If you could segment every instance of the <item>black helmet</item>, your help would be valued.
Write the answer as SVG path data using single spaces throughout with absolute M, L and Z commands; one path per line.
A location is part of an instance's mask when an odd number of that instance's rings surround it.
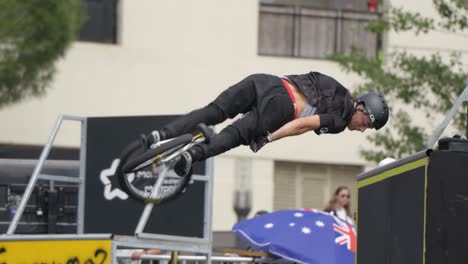
M 388 105 L 383 95 L 377 92 L 370 92 L 359 97 L 356 101 L 357 105 L 363 104 L 364 108 L 363 112 L 368 115 L 372 123 L 373 127 L 377 130 L 381 128 L 387 123 L 389 116 L 389 110 Z

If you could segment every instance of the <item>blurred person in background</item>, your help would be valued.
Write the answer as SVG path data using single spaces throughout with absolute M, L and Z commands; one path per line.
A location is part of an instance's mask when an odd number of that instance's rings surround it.
M 350 209 L 351 202 L 350 199 L 350 191 L 348 187 L 344 186 L 339 186 L 335 191 L 327 206 L 324 211 L 329 213 L 347 222 L 352 225 L 354 225 L 354 221 L 353 221 Z
M 253 217 L 256 217 L 262 215 L 270 213 L 266 210 L 260 210 L 256 212 Z
M 136 250 L 132 253 L 131 258 L 132 256 L 132 260 L 140 260 L 142 255 L 159 255 L 165 253 L 161 250 L 157 249 L 149 249 L 145 250 Z
M 118 251 L 125 254 L 130 254 L 131 258 L 129 260 L 128 258 L 124 259 L 118 259 L 118 264 L 144 264 L 148 263 L 155 264 L 166 264 L 169 262 L 165 260 L 143 260 L 141 259 L 142 255 L 159 255 L 167 253 L 163 251 L 158 249 L 145 249 L 147 250 L 139 249 L 123 249 Z

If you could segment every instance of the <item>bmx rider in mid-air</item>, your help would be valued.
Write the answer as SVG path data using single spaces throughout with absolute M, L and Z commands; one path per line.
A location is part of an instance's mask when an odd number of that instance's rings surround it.
M 299 135 L 312 130 L 318 135 L 327 133 L 332 134 L 342 133 L 346 128 L 352 131 L 364 131 L 369 128 L 380 129 L 387 123 L 389 116 L 389 110 L 386 100 L 380 93 L 372 92 L 363 95 L 354 100 L 347 89 L 332 77 L 316 72 L 304 74 L 281 77 L 265 74 L 253 74 L 221 93 L 215 100 L 204 107 L 193 111 L 176 119 L 159 130 L 154 131 L 145 138 L 149 145 L 159 141 L 175 137 L 195 131 L 200 123 L 207 125 L 215 125 L 243 113 L 243 117 L 224 128 L 218 135 L 213 135 L 209 142 L 194 145 L 175 167 L 175 172 L 182 175 L 186 163 L 204 160 L 225 152 L 240 145 L 249 145 L 253 152 L 257 152 L 266 144 L 285 137 Z

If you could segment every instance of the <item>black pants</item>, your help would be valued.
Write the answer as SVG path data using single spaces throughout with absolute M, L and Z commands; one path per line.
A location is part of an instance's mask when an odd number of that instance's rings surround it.
M 200 159 L 205 159 L 222 153 L 240 145 L 249 145 L 251 141 L 260 136 L 265 136 L 267 132 L 273 132 L 288 122 L 294 119 L 294 105 L 280 78 L 276 76 L 263 74 L 255 74 L 248 77 L 236 84 L 230 87 L 218 96 L 213 102 L 202 108 L 198 109 L 178 118 L 164 127 L 162 131 L 166 134 L 165 138 L 170 138 L 193 132 L 196 128 L 197 124 L 204 123 L 207 125 L 214 125 L 223 122 L 228 118 L 232 118 L 241 113 L 246 114 L 241 118 L 225 128 L 211 140 L 210 144 L 202 144 L 198 145 L 202 153 Z

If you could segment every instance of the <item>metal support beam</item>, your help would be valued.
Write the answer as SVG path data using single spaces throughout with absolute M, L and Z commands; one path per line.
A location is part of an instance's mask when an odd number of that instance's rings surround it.
M 243 262 L 254 263 L 252 262 L 259 263 L 291 263 L 291 261 L 287 260 L 267 258 L 242 257 L 235 256 L 213 256 L 210 261 L 217 262 L 233 262 L 238 263 Z M 208 263 L 212 263 L 207 261 L 207 257 L 203 256 L 191 255 L 179 255 L 178 258 L 179 261 L 200 261 Z M 143 260 L 167 260 L 167 261 L 171 260 L 171 256 L 166 254 L 162 255 L 142 255 L 141 258 Z M 117 253 L 117 259 L 131 259 L 128 253 L 121 254 Z
M 213 236 L 212 226 L 213 194 L 213 186 L 214 164 L 214 160 L 215 159 L 211 158 L 205 161 L 205 175 L 207 175 L 208 180 L 205 184 L 205 195 L 204 218 L 204 239 L 207 239 L 210 243 L 210 247 L 212 246 Z M 207 263 L 211 263 L 212 259 L 212 251 L 210 250 L 207 255 Z
M 75 234 L 17 234 L 13 236 L 0 236 L 0 241 L 40 241 L 63 240 L 93 240 L 110 239 L 114 238 L 112 234 L 83 234 L 79 235 Z
M 81 132 L 80 157 L 79 176 L 81 183 L 79 187 L 78 194 L 78 199 L 77 220 L 77 234 L 84 234 L 84 222 L 85 200 L 86 174 L 86 156 L 87 134 L 87 118 L 83 118 L 81 121 Z
M 209 244 L 209 241 L 205 239 L 201 238 L 192 237 L 188 237 L 169 235 L 156 234 L 146 233 L 139 233 L 135 235 L 137 238 L 152 239 L 170 241 L 182 242 L 198 244 Z
M 84 117 L 79 116 L 67 115 L 63 115 L 62 114 L 63 120 L 77 121 L 81 121 L 79 122 L 86 120 L 86 118 Z
M 80 178 L 67 176 L 55 175 L 44 174 L 40 174 L 39 177 L 42 180 L 49 180 L 53 182 L 54 181 L 62 182 L 77 183 L 81 183 L 82 181 Z
M 447 113 L 444 119 L 437 129 L 435 131 L 429 140 L 426 145 L 426 148 L 430 149 L 434 147 L 435 144 L 441 135 L 462 105 L 462 103 L 468 101 L 468 85 L 467 85 L 462 93 L 455 102 L 452 107 Z
M 43 166 L 45 161 L 49 154 L 54 140 L 61 125 L 63 120 L 63 116 L 59 116 L 55 123 L 54 128 L 49 138 L 48 142 L 44 148 L 41 154 L 37 165 L 29 181 L 26 189 L 19 205 L 11 223 L 6 233 L 8 235 L 13 234 L 18 224 L 26 206 L 34 187 L 36 183 L 39 178 L 39 174 Z
M 211 251 L 211 245 L 207 244 L 194 243 L 190 243 L 178 241 L 173 241 L 156 239 L 152 238 L 140 238 L 128 236 L 114 236 L 113 241 L 118 247 L 131 248 L 155 248 L 163 250 L 174 251 L 179 251 L 199 253 L 207 253 Z

